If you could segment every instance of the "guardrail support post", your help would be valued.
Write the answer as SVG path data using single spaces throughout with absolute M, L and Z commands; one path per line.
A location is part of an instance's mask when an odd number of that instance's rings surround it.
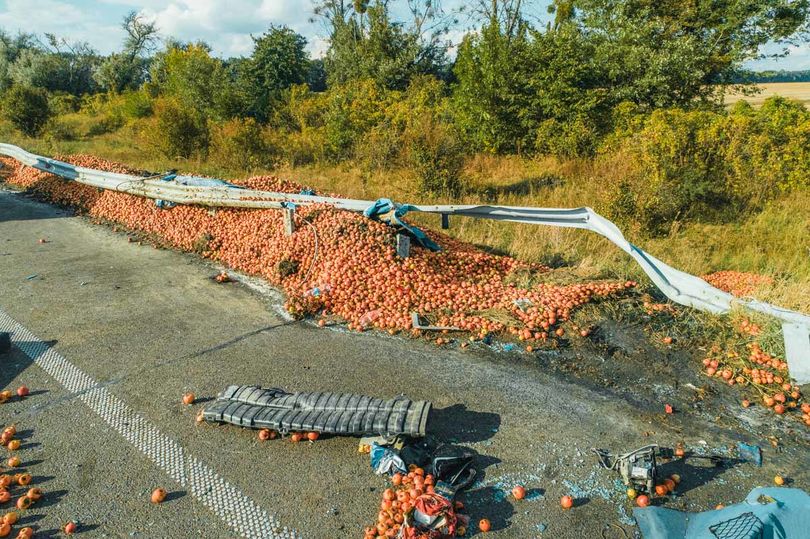
M 294 208 L 283 208 L 284 224 L 285 235 L 290 236 L 294 233 L 295 229 L 294 220 Z
M 396 238 L 397 240 L 396 248 L 397 250 L 397 255 L 401 258 L 405 258 L 409 257 L 410 245 L 410 239 L 407 235 L 401 234 L 397 234 Z
M 449 229 L 449 215 L 445 213 L 441 213 L 441 228 L 444 230 Z

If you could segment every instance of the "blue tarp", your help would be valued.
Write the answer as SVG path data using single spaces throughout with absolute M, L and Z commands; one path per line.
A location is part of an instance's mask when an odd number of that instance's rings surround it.
M 801 489 L 773 487 L 760 487 L 752 490 L 743 502 L 726 507 L 722 509 L 697 513 L 690 513 L 659 507 L 635 508 L 634 513 L 644 539 L 797 539 L 810 537 L 810 495 Z
M 416 207 L 411 205 L 399 205 L 386 198 L 380 198 L 364 211 L 364 215 L 372 219 L 379 220 L 381 216 L 388 214 L 391 217 L 386 221 L 388 224 L 400 226 L 409 232 L 421 246 L 434 251 L 441 251 L 441 247 L 433 241 L 419 228 L 405 223 L 400 219 L 408 212 L 416 209 Z

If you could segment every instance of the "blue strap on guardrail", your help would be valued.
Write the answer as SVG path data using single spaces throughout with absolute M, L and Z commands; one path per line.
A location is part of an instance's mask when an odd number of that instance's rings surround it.
M 364 215 L 369 218 L 379 221 L 381 216 L 388 214 L 391 217 L 385 221 L 389 224 L 400 226 L 409 232 L 422 247 L 426 248 L 432 251 L 441 251 L 441 247 L 433 241 L 419 228 L 404 222 L 401 218 L 410 211 L 418 209 L 412 205 L 399 205 L 386 198 L 380 198 L 364 211 Z

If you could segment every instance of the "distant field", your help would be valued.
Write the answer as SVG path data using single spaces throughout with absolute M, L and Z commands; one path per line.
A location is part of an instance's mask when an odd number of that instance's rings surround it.
M 726 104 L 731 105 L 741 100 L 745 100 L 754 106 L 760 106 L 766 98 L 777 95 L 802 101 L 805 105 L 810 106 L 810 82 L 797 82 L 793 83 L 772 83 L 756 84 L 762 90 L 759 94 L 752 96 L 747 96 L 730 92 L 725 96 Z

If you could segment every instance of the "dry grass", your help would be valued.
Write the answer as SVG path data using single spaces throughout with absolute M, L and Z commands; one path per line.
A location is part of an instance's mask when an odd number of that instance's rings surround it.
M 762 105 L 765 99 L 772 96 L 777 95 L 788 98 L 795 99 L 802 102 L 806 105 L 810 105 L 810 82 L 792 82 L 788 83 L 764 83 L 754 85 L 761 91 L 757 94 L 752 96 L 748 96 L 731 91 L 725 95 L 725 103 L 730 106 L 739 101 L 744 100 L 748 101 L 753 106 L 758 107 Z

